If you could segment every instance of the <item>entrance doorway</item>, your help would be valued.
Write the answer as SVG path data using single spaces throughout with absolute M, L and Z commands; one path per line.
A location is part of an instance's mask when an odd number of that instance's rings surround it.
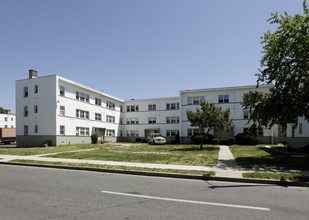
M 145 137 L 147 138 L 150 134 L 155 133 L 160 133 L 160 129 L 145 129 Z
M 95 134 L 98 136 L 98 142 L 96 143 L 102 144 L 104 142 L 105 132 L 105 128 L 95 128 L 94 133 Z

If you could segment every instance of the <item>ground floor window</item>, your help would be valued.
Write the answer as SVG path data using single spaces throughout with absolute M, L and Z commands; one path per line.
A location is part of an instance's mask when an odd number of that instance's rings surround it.
M 89 136 L 89 128 L 81 127 L 76 127 L 76 135 L 79 136 Z
M 24 125 L 24 135 L 28 135 L 28 125 Z
M 166 136 L 169 137 L 175 137 L 178 133 L 179 135 L 179 131 L 177 130 L 167 130 L 166 132 Z
M 115 130 L 113 130 L 107 129 L 106 132 L 106 136 L 109 136 L 114 137 L 115 135 Z
M 200 132 L 200 130 L 198 129 L 194 129 L 190 128 L 189 130 L 188 128 L 188 136 L 193 136 L 195 134 L 199 134 Z
M 130 137 L 139 137 L 139 131 L 137 130 L 128 130 L 127 132 L 127 136 Z
M 65 135 L 65 126 L 64 125 L 60 125 L 60 135 Z

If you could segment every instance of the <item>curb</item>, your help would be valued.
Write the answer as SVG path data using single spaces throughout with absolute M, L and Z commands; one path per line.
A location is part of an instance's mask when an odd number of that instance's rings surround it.
M 266 184 L 284 186 L 296 186 L 309 187 L 309 182 L 300 182 L 276 180 L 263 179 L 245 178 L 220 177 L 216 176 L 200 175 L 185 174 L 167 173 L 157 172 L 139 171 L 119 170 L 115 169 L 97 168 L 88 167 L 68 166 L 51 165 L 23 163 L 7 162 L 0 162 L 0 164 L 7 165 L 24 166 L 35 167 L 52 168 L 72 170 L 80 170 L 96 172 L 114 173 L 119 174 L 125 174 L 136 175 L 147 176 L 166 177 L 170 178 L 189 179 L 203 180 L 207 181 L 211 180 L 216 181 L 235 182 L 244 183 L 249 183 Z

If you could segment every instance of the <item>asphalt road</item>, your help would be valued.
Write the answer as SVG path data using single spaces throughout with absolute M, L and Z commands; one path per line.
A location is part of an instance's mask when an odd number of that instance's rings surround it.
M 42 168 L 10 166 L 0 165 L 0 219 L 10 220 L 21 219 L 25 220 L 48 219 L 154 219 L 264 219 L 309 219 L 309 188 L 288 187 L 219 182 L 195 180 L 188 180 L 103 173 Z

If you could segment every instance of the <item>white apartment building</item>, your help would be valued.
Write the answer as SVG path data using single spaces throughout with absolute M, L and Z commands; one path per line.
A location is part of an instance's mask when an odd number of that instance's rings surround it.
M 0 116 L 0 128 L 16 128 L 16 115 L 14 114 L 12 114 L 9 112 L 5 113 L 1 113 Z
M 98 134 L 99 141 L 121 141 L 138 142 L 145 141 L 149 133 L 158 132 L 165 136 L 168 142 L 174 142 L 178 136 L 181 143 L 190 143 L 191 136 L 198 131 L 197 127 L 191 127 L 186 115 L 187 110 L 195 110 L 203 100 L 214 103 L 224 110 L 230 108 L 234 124 L 228 132 L 211 131 L 213 135 L 221 140 L 225 140 L 245 131 L 252 125 L 247 123 L 250 116 L 249 111 L 242 108 L 242 95 L 252 90 L 258 90 L 262 92 L 268 92 L 269 86 L 246 86 L 222 88 L 190 90 L 180 91 L 178 97 L 157 98 L 125 101 L 56 75 L 37 77 L 37 71 L 29 69 L 29 79 L 16 80 L 17 146 L 40 146 L 46 143 L 50 145 L 61 145 L 83 143 L 91 143 L 91 134 Z M 262 143 L 276 143 L 282 139 L 277 125 L 270 129 L 263 129 L 258 132 Z M 302 125 L 304 140 L 308 140 L 308 134 L 304 135 L 309 129 L 305 121 Z M 298 133 L 294 131 L 293 136 L 297 137 Z

